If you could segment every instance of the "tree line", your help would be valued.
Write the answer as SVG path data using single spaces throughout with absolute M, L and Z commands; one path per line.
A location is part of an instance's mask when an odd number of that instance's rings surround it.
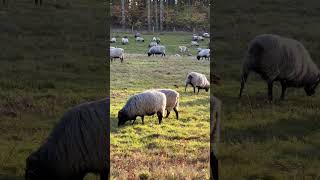
M 209 31 L 210 4 L 210 0 L 111 0 L 110 5 L 111 27 L 116 28 L 142 30 L 155 31 L 159 32 L 166 31 L 173 31 L 177 30 L 188 31 Z

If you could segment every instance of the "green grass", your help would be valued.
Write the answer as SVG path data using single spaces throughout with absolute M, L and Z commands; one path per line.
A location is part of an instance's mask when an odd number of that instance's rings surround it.
M 320 137 L 319 105 L 320 99 L 319 90 L 315 97 L 307 97 L 302 89 L 290 88 L 285 101 L 279 102 L 280 88 L 278 82 L 274 88 L 274 96 L 275 102 L 271 104 L 266 104 L 267 92 L 267 85 L 261 78 L 254 73 L 250 74 L 243 98 L 239 101 L 237 97 L 239 92 L 240 82 L 239 83 L 241 65 L 249 41 L 259 34 L 266 33 L 274 33 L 300 40 L 306 46 L 315 62 L 319 65 L 320 61 L 319 45 L 320 33 L 314 29 L 319 29 L 319 23 L 316 23 L 319 16 L 319 1 L 311 0 L 307 2 L 283 0 L 277 1 L 267 1 L 263 0 L 251 1 L 236 0 L 229 3 L 217 1 L 215 11 L 215 23 L 211 26 L 215 32 L 216 40 L 214 44 L 216 64 L 214 71 L 222 76 L 224 84 L 214 89 L 214 95 L 221 99 L 223 103 L 222 132 L 218 155 L 221 163 L 221 179 L 228 179 L 272 179 L 319 179 L 320 161 L 319 157 Z
M 184 82 L 187 73 L 191 71 L 203 72 L 209 78 L 209 61 L 199 61 L 189 57 L 175 58 L 174 56 L 160 57 L 148 57 L 144 54 L 126 54 L 126 59 L 122 64 L 118 61 L 113 62 L 110 67 L 111 79 L 110 85 L 111 97 L 111 178 L 114 179 L 118 178 L 123 179 L 140 178 L 147 177 L 153 179 L 209 179 L 209 173 L 209 93 L 202 90 L 199 95 L 193 94 L 193 90 L 190 86 L 186 93 L 184 90 Z M 160 126 L 156 116 L 151 116 L 145 117 L 145 123 L 143 126 L 139 117 L 133 126 L 128 123 L 123 127 L 117 127 L 117 113 L 124 105 L 130 96 L 135 94 L 153 88 L 168 88 L 173 89 L 179 92 L 180 96 L 179 120 L 176 120 L 173 111 L 168 118 L 163 120 L 163 122 Z M 177 34 L 177 39 L 189 38 L 186 36 Z M 132 46 L 130 48 L 136 48 Z
M 174 33 L 175 32 L 159 33 L 141 33 L 142 37 L 144 38 L 145 42 L 136 42 L 134 37 L 134 33 L 130 33 L 112 32 L 109 37 L 116 37 L 117 41 L 116 43 L 110 43 L 110 46 L 119 47 L 124 48 L 126 53 L 141 54 L 146 54 L 146 56 L 149 49 L 148 45 L 152 40 L 153 37 L 159 37 L 161 41 L 160 44 L 165 46 L 166 48 L 166 54 L 169 55 L 181 54 L 179 50 L 179 46 L 186 46 L 192 54 L 194 56 L 196 56 L 196 48 L 198 47 L 191 47 L 191 42 L 193 33 L 184 32 L 180 32 Z M 199 41 L 199 47 L 202 48 L 208 48 L 209 40 L 208 38 L 205 38 L 204 41 Z M 129 44 L 127 45 L 122 45 L 121 42 L 121 38 L 126 35 L 127 35 L 129 39 Z
M 0 7 L 0 37 L 1 41 L 0 66 L 0 179 L 23 179 L 26 158 L 31 152 L 36 150 L 43 142 L 51 130 L 58 122 L 64 113 L 73 106 L 83 102 L 99 99 L 106 96 L 105 86 L 106 72 L 104 65 L 105 58 L 105 28 L 104 24 L 105 8 L 103 3 L 96 1 L 72 0 L 67 2 L 58 0 L 58 7 L 53 1 L 44 1 L 44 7 L 34 7 L 33 2 L 26 0 L 19 1 L 9 1 L 9 8 Z M 97 178 L 93 175 L 89 175 L 91 180 Z

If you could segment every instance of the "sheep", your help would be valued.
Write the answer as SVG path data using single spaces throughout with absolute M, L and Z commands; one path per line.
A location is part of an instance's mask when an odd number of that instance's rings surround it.
M 203 41 L 205 39 L 201 36 L 199 36 L 195 34 L 192 36 L 192 41 L 201 41 L 199 40 Z
M 166 95 L 163 93 L 158 91 L 152 90 L 150 90 L 131 96 L 125 105 L 118 113 L 118 126 L 125 125 L 126 121 L 133 120 L 132 125 L 133 125 L 135 121 L 137 116 L 141 116 L 142 124 L 144 124 L 144 116 L 151 116 L 155 114 L 157 114 L 159 122 L 159 124 L 161 124 L 165 109 L 166 109 Z
M 221 106 L 221 101 L 217 98 L 213 96 L 210 99 L 210 128 L 210 146 L 211 144 L 210 153 L 210 165 L 213 179 L 215 180 L 218 179 L 218 169 L 219 171 L 218 165 L 219 167 L 217 156 L 218 149 L 217 146 L 219 142 L 220 138 L 220 126 Z
M 308 52 L 302 44 L 296 40 L 272 34 L 263 34 L 255 37 L 250 43 L 248 48 L 247 55 L 242 67 L 240 92 L 238 97 L 241 98 L 242 92 L 250 71 L 253 71 L 260 75 L 267 83 L 268 87 L 268 101 L 271 102 L 273 98 L 272 91 L 274 81 L 280 81 L 282 88 L 280 100 L 284 100 L 285 94 L 287 87 L 304 87 L 305 92 L 309 96 L 313 95 L 320 80 L 320 73 L 318 67 L 312 60 Z
M 112 62 L 114 58 L 119 58 L 122 63 L 124 59 L 124 49 L 122 48 L 110 48 L 110 54 L 111 62 Z
M 110 135 L 106 130 L 110 128 L 109 121 L 109 98 L 107 98 L 102 100 L 86 103 L 76 106 L 64 114 L 64 115 L 45 141 L 38 150 L 30 154 L 26 161 L 25 180 L 38 180 L 42 179 L 51 180 L 67 180 L 71 179 L 76 180 L 82 180 L 87 173 L 99 173 L 101 180 L 107 179 L 109 175 L 109 165 L 110 159 L 109 152 L 109 139 Z
M 116 38 L 114 37 L 112 37 L 110 41 L 110 43 L 116 43 Z
M 148 56 L 154 55 L 157 54 L 161 54 L 161 56 L 165 56 L 166 54 L 166 50 L 164 46 L 158 45 L 159 46 L 154 46 L 150 48 L 148 52 Z
M 201 48 L 196 48 L 197 52 L 198 53 L 203 49 Z
M 149 48 L 155 46 L 159 45 L 155 42 L 150 42 L 149 47 L 148 45 Z
M 186 46 L 179 46 L 179 49 L 181 53 L 186 53 L 188 49 L 187 48 Z
M 202 49 L 200 50 L 202 51 L 198 52 L 197 58 L 199 61 L 201 57 L 201 60 L 203 58 L 207 59 L 208 58 L 209 60 L 210 56 L 210 49 Z
M 182 56 L 179 54 L 175 54 L 175 57 L 180 58 Z
M 153 37 L 152 41 L 156 41 L 158 39 L 155 37 Z
M 157 42 L 155 43 L 160 44 L 160 38 L 156 37 L 153 37 L 152 41 Z
M 124 45 L 129 43 L 129 39 L 127 37 L 123 37 L 122 40 L 122 44 Z
M 200 73 L 194 72 L 190 72 L 189 74 L 188 72 L 185 82 L 185 91 L 186 93 L 187 86 L 190 84 L 193 88 L 195 94 L 195 89 L 197 86 L 198 90 L 198 94 L 200 89 L 205 89 L 205 90 L 207 93 L 210 87 L 210 83 L 207 79 L 205 75 Z
M 136 32 L 134 37 L 137 38 L 137 37 L 141 37 L 141 34 L 138 32 Z
M 191 46 L 199 46 L 199 43 L 196 41 L 191 41 Z
M 203 33 L 203 35 L 201 36 L 208 38 L 210 38 L 210 34 L 208 33 Z
M 169 115 L 172 109 L 173 109 L 176 115 L 176 119 L 180 118 L 179 117 L 178 106 L 179 108 L 179 101 L 180 95 L 177 91 L 170 89 L 156 89 L 156 90 L 165 94 L 166 98 L 166 108 L 167 114 L 165 118 L 168 118 Z
M 136 42 L 144 42 L 144 38 L 140 37 L 136 37 Z

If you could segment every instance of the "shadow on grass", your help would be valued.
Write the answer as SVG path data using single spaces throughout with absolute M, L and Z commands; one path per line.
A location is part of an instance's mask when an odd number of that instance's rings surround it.
M 281 140 L 288 140 L 293 137 L 299 139 L 297 140 L 302 140 L 303 137 L 320 129 L 320 122 L 316 116 L 317 115 L 310 115 L 308 116 L 300 116 L 299 118 L 283 119 L 279 119 L 278 121 L 264 125 L 258 125 L 244 129 L 228 128 L 223 129 L 223 134 L 222 136 L 224 140 L 229 143 L 234 142 L 243 142 L 247 141 L 256 142 L 261 142 L 271 140 L 275 138 Z

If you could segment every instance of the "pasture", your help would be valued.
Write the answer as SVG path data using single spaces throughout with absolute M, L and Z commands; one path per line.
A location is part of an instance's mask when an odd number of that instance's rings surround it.
M 316 64 L 320 65 L 320 56 L 319 49 L 320 33 L 314 29 L 320 29 L 319 20 L 319 1 L 313 0 L 307 1 L 291 1 L 287 0 L 275 1 L 258 0 L 253 2 L 248 0 L 237 0 L 230 3 L 216 1 L 215 8 L 215 23 L 211 27 L 215 35 L 214 43 L 216 64 L 214 68 L 214 72 L 223 76 L 224 85 L 214 88 L 212 93 L 223 101 L 223 115 L 221 121 L 221 142 L 219 147 L 220 173 L 222 179 L 257 179 L 320 179 L 320 155 L 319 151 L 320 145 L 320 123 L 319 119 L 320 111 L 320 91 L 318 86 L 316 95 L 312 97 L 307 97 L 303 89 L 289 88 L 285 101 L 279 101 L 281 88 L 278 82 L 274 88 L 274 103 L 270 104 L 266 103 L 267 95 L 267 85 L 257 74 L 251 73 L 247 82 L 242 100 L 238 100 L 240 84 L 240 70 L 247 46 L 249 41 L 259 34 L 266 33 L 274 33 L 293 38 L 302 42 L 309 51 Z
M 180 33 L 172 34 L 172 33 L 160 35 L 161 41 L 164 45 L 168 44 L 172 45 L 166 57 L 147 57 L 146 51 L 148 42 L 141 45 L 136 45 L 132 39 L 129 45 L 122 46 L 125 50 L 125 59 L 123 63 L 117 60 L 111 63 L 110 67 L 110 71 L 111 131 L 111 179 L 144 179 L 148 178 L 153 179 L 209 179 L 209 142 L 210 138 L 209 133 L 209 93 L 203 90 L 197 95 L 193 93 L 193 89 L 189 86 L 186 93 L 184 90 L 184 84 L 187 73 L 191 71 L 203 72 L 209 79 L 210 65 L 209 61 L 203 60 L 198 61 L 194 57 L 184 56 L 178 59 L 172 55 L 178 53 L 178 45 L 183 42 L 189 42 L 191 38 L 192 34 Z M 168 118 L 164 118 L 161 125 L 158 124 L 157 116 L 146 116 L 143 125 L 139 116 L 133 126 L 129 123 L 122 127 L 118 127 L 117 113 L 124 105 L 130 96 L 135 94 L 153 88 L 169 88 L 178 91 L 180 95 L 179 120 L 176 120 L 173 110 Z M 144 36 L 151 39 L 154 35 Z M 207 43 L 203 42 L 202 46 Z
M 72 107 L 83 102 L 100 99 L 107 95 L 105 81 L 106 77 L 105 58 L 106 45 L 105 40 L 105 8 L 103 3 L 96 1 L 73 0 L 67 1 L 43 1 L 43 7 L 35 7 L 33 1 L 25 0 L 13 1 L 9 0 L 9 8 L 0 6 L 0 82 L 0 179 L 13 180 L 24 179 L 25 158 L 40 146 L 54 126 L 66 111 Z M 99 179 L 93 175 L 89 175 L 88 179 Z

